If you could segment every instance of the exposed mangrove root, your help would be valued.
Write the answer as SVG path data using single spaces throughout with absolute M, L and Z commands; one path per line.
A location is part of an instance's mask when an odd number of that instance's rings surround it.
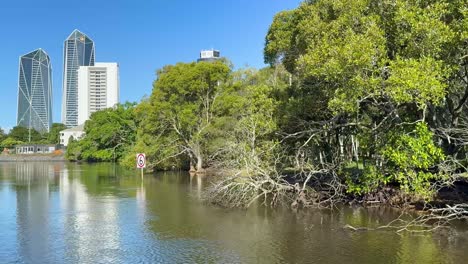
M 230 177 L 218 182 L 206 190 L 204 194 L 204 197 L 211 202 L 226 207 L 249 207 L 253 202 L 260 201 L 264 204 L 276 205 L 276 204 L 294 200 L 292 194 L 295 188 L 280 179 L 276 180 L 268 177 L 263 177 L 259 176 L 255 177 L 242 177 L 236 176 L 234 177 Z
M 264 205 L 273 206 L 281 204 L 292 208 L 305 207 L 330 207 L 338 203 L 343 201 L 345 188 L 336 175 L 329 170 L 318 170 L 316 171 L 300 172 L 290 176 L 284 176 L 280 175 L 270 176 L 263 174 L 252 176 L 239 176 L 240 173 L 233 177 L 228 177 L 216 183 L 205 190 L 204 197 L 211 202 L 226 207 L 248 207 L 255 202 L 259 202 Z

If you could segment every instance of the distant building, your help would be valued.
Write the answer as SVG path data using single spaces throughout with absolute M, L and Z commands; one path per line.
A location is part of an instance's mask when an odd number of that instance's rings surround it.
M 85 134 L 84 129 L 84 124 L 81 125 L 61 131 L 60 132 L 60 144 L 66 146 L 69 144 L 69 140 L 72 138 L 74 139 L 72 140 L 77 140 L 81 139 L 84 135 Z
M 23 145 L 19 145 L 15 146 L 16 154 L 47 154 L 52 153 L 57 149 L 56 145 L 48 144 L 21 144 Z
M 202 50 L 200 53 L 200 57 L 197 61 L 197 62 L 204 61 L 212 61 L 219 60 L 220 58 L 220 52 L 221 51 L 212 49 L 213 50 Z
M 62 112 L 62 123 L 69 127 L 74 127 L 78 125 L 78 70 L 80 66 L 94 66 L 95 60 L 95 49 L 94 42 L 89 37 L 78 30 L 74 30 L 64 43 L 64 60 L 63 83 Z
M 38 49 L 20 57 L 19 66 L 18 100 L 17 125 L 28 128 L 32 128 L 40 132 L 47 132 L 50 130 L 52 123 L 52 69 L 50 59 L 46 52 L 42 49 Z
M 115 106 L 119 101 L 119 67 L 117 63 L 97 63 L 93 66 L 81 66 L 78 71 L 78 124 L 84 124 L 85 121 L 89 119 L 90 115 L 94 112 Z

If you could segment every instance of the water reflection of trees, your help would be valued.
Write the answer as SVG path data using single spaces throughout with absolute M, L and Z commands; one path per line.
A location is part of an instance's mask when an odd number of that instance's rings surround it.
M 88 194 L 94 196 L 104 196 L 127 197 L 135 197 L 136 193 L 136 188 L 140 182 L 140 179 L 133 173 L 116 164 L 108 163 L 99 163 L 85 164 L 67 163 L 68 178 L 73 179 L 77 179 L 85 188 Z
M 146 175 L 143 182 L 137 173 L 126 172 L 109 164 L 95 164 L 14 163 L 1 165 L 0 177 L 12 183 L 9 188 L 14 188 L 17 196 L 17 229 L 19 249 L 27 262 L 34 262 L 53 252 L 57 259 L 77 260 L 93 262 L 101 252 L 106 252 L 108 262 L 125 259 L 119 250 L 126 248 L 129 254 L 147 254 L 146 250 L 163 251 L 164 259 L 171 260 L 171 254 L 178 254 L 185 251 L 185 259 L 211 260 L 222 263 L 223 254 L 242 256 L 242 262 L 265 263 L 288 262 L 292 263 L 329 262 L 341 263 L 348 262 L 360 263 L 393 262 L 456 262 L 453 256 L 466 257 L 466 253 L 459 250 L 464 245 L 444 243 L 446 238 L 429 235 L 417 236 L 407 234 L 397 235 L 391 232 L 354 232 L 341 228 L 346 224 L 371 227 L 386 223 L 398 214 L 391 209 L 352 207 L 344 207 L 337 210 L 310 210 L 294 212 L 287 209 L 270 209 L 257 205 L 247 210 L 228 210 L 204 204 L 199 198 L 210 177 L 167 172 L 154 175 Z
M 301 263 L 322 262 L 343 263 L 353 260 L 349 263 L 377 263 L 383 260 L 393 263 L 398 262 L 416 263 L 420 260 L 424 263 L 441 262 L 451 258 L 440 244 L 440 240 L 432 235 L 419 236 L 411 235 L 400 235 L 390 232 L 351 232 L 342 228 L 347 224 L 370 227 L 385 224 L 398 216 L 398 212 L 389 208 L 380 208 L 344 207 L 337 210 L 309 210 L 295 213 L 287 209 L 270 209 L 259 205 L 247 210 L 229 210 L 205 205 L 198 200 L 207 180 L 207 176 L 187 175 L 176 175 L 165 173 L 150 181 L 145 181 L 148 212 L 159 217 L 148 221 L 148 227 L 161 239 L 190 239 L 215 241 L 245 257 L 245 262 L 273 263 L 280 262 Z M 187 182 L 188 178 L 188 190 L 186 184 L 177 184 L 178 179 Z

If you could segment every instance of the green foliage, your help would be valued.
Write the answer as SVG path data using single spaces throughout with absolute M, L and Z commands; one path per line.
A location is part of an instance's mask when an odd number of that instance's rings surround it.
M 390 76 L 387 80 L 387 90 L 390 97 L 398 104 L 407 103 L 416 103 L 419 108 L 423 108 L 427 103 L 439 104 L 444 97 L 446 92 L 447 83 L 445 82 L 445 78 L 449 76 L 449 72 L 443 69 L 442 62 L 428 57 L 427 58 L 415 59 L 408 59 L 404 60 L 400 58 L 390 62 Z
M 222 147 L 225 151 L 221 157 L 224 162 L 237 169 L 243 170 L 250 175 L 254 175 L 260 167 L 263 169 L 273 164 L 275 160 L 273 156 L 278 145 L 276 135 L 273 133 L 278 130 L 277 121 L 275 115 L 278 105 L 278 101 L 274 98 L 275 84 L 270 82 L 276 72 L 266 71 L 247 70 L 238 70 L 235 74 L 242 77 L 235 78 L 237 87 L 236 92 L 232 93 L 228 97 L 224 97 L 223 105 L 229 110 L 229 114 L 223 119 L 219 119 L 217 124 L 221 131 L 217 135 L 221 140 L 217 145 Z M 278 81 L 275 86 L 280 85 Z M 218 124 L 222 122 L 222 126 Z
M 74 140 L 73 137 L 71 137 L 68 142 L 67 151 L 66 149 L 65 158 L 68 160 L 73 161 L 77 161 L 82 160 L 81 154 L 82 150 L 82 146 L 79 141 Z
M 276 173 L 279 167 L 290 167 L 294 171 L 302 171 L 306 168 L 336 168 L 349 193 L 361 195 L 375 191 L 389 184 L 399 187 L 406 192 L 428 198 L 432 195 L 432 183 L 445 180 L 438 167 L 447 155 L 466 159 L 466 148 L 453 145 L 464 136 L 443 134 L 447 131 L 462 131 L 466 128 L 468 92 L 466 43 L 468 43 L 468 9 L 464 0 L 421 1 L 409 0 L 376 1 L 366 0 L 315 0 L 303 2 L 297 9 L 281 12 L 275 16 L 265 39 L 264 59 L 271 67 L 259 70 L 247 69 L 232 71 L 232 66 L 226 61 L 175 64 L 166 66 L 158 71 L 151 96 L 135 107 L 111 109 L 95 113 L 85 127 L 86 137 L 80 141 L 71 143 L 67 154 L 70 159 L 99 160 L 121 159 L 128 167 L 135 167 L 135 152 L 145 152 L 151 169 L 194 168 L 200 169 L 211 166 L 234 169 L 253 175 L 260 170 L 263 174 Z
M 386 185 L 390 183 L 398 183 L 401 189 L 408 193 L 413 193 L 427 199 L 433 195 L 433 189 L 431 189 L 431 182 L 438 180 L 442 180 L 445 176 L 433 170 L 435 165 L 439 162 L 443 160 L 445 156 L 440 148 L 435 145 L 433 141 L 434 136 L 425 123 L 421 122 L 416 124 L 414 131 L 408 132 L 402 129 L 388 133 L 388 139 L 381 152 L 384 159 L 387 163 L 384 170 L 380 171 L 373 165 L 368 165 L 361 169 L 351 167 L 344 169 L 345 179 L 348 193 L 364 194 L 376 191 L 378 187 Z
M 396 39 L 395 40 L 400 48 L 399 52 L 402 56 L 409 57 L 432 57 L 439 58 L 447 44 L 448 46 L 456 34 L 450 27 L 443 18 L 450 16 L 450 6 L 449 1 L 396 1 L 396 7 L 394 19 Z
M 446 157 L 440 148 L 435 145 L 433 141 L 433 133 L 430 131 L 425 123 L 421 122 L 416 124 L 415 130 L 408 133 L 399 130 L 395 133 L 391 133 L 388 144 L 383 148 L 382 153 L 383 157 L 388 161 L 388 165 L 387 169 L 393 180 L 399 183 L 402 189 L 408 192 L 414 192 L 425 197 L 431 196 L 430 187 L 430 181 L 443 176 L 428 170 Z
M 4 148 L 12 148 L 16 145 L 22 144 L 23 142 L 14 138 L 10 137 L 7 137 L 7 138 L 1 141 L 1 147 Z
M 347 188 L 347 192 L 360 195 L 370 193 L 376 191 L 381 185 L 389 183 L 389 178 L 381 174 L 375 166 L 371 165 L 363 167 L 365 169 L 347 168 L 343 172 L 345 176 L 345 181 Z
M 292 85 L 283 92 L 276 112 L 279 132 L 290 135 L 284 143 L 292 153 L 300 146 L 300 151 L 309 155 L 309 159 L 322 164 L 326 162 L 339 163 L 349 193 L 365 194 L 390 183 L 398 184 L 403 190 L 426 197 L 431 196 L 431 184 L 444 178 L 438 171 L 438 165 L 446 155 L 458 152 L 456 158 L 466 158 L 466 151 L 454 144 L 453 135 L 432 134 L 431 130 L 443 131 L 455 128 L 463 130 L 466 125 L 460 127 L 459 123 L 466 122 L 466 102 L 468 97 L 466 44 L 468 40 L 468 14 L 465 0 L 446 1 L 419 1 L 407 0 L 385 1 L 355 0 L 318 0 L 303 2 L 297 9 L 276 14 L 267 35 L 264 52 L 265 61 L 276 67 L 280 62 L 292 77 Z M 363 168 L 349 168 L 345 165 L 354 163 L 364 159 Z M 436 139 L 440 146 L 434 144 Z
M 291 44 L 292 32 L 291 30 L 294 17 L 294 11 L 284 11 L 275 15 L 272 25 L 271 25 L 265 41 L 266 43 L 264 52 L 265 56 L 265 62 L 273 66 L 277 63 L 279 58 L 287 56 L 288 49 Z
M 137 124 L 136 124 L 134 111 L 135 107 L 135 103 L 120 104 L 113 108 L 109 108 L 93 113 L 90 118 L 85 124 L 85 136 L 80 141 L 70 143 L 67 148 L 67 158 L 71 160 L 102 161 L 117 161 L 123 157 L 130 149 L 133 145 L 135 141 Z
M 210 129 L 217 118 L 223 115 L 226 111 L 220 103 L 224 101 L 222 97 L 232 88 L 230 80 L 231 70 L 225 62 L 218 61 L 214 62 L 186 63 L 179 63 L 175 65 L 166 66 L 157 72 L 157 78 L 153 85 L 153 91 L 151 97 L 137 108 L 137 115 L 140 121 L 141 126 L 138 133 L 138 140 L 133 152 L 145 150 L 148 154 L 149 166 L 161 169 L 174 166 L 179 167 L 183 160 L 189 160 L 193 164 L 199 161 L 200 170 L 205 159 L 209 156 L 206 149 L 208 142 Z
M 0 128 L 0 142 L 4 140 L 4 138 L 5 140 L 7 136 L 2 128 Z
M 48 143 L 53 144 L 59 144 L 60 142 L 60 131 L 64 130 L 67 128 L 64 124 L 60 123 L 53 123 L 48 134 L 47 135 L 46 134 Z
M 25 127 L 19 126 L 15 126 L 14 128 L 9 131 L 8 137 L 10 137 L 16 140 L 24 142 L 38 142 L 42 140 L 42 136 L 39 132 L 34 129 L 29 129 Z
M 433 133 L 430 131 L 425 123 L 420 122 L 416 124 L 415 130 L 408 133 L 403 132 L 405 131 L 400 131 L 390 134 L 390 138 L 382 153 L 390 162 L 399 168 L 404 170 L 413 169 L 420 169 L 427 170 L 438 161 L 444 159 L 444 155 L 439 147 L 435 146 L 433 139 Z

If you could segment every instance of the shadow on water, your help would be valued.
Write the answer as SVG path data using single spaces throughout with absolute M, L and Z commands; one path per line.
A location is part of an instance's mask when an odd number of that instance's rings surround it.
M 0 163 L 0 242 L 0 262 L 35 263 L 39 262 L 54 263 L 136 263 L 140 262 L 167 263 L 459 263 L 468 257 L 466 236 L 396 234 L 391 232 L 353 232 L 342 228 L 346 225 L 374 227 L 385 224 L 398 216 L 399 212 L 389 208 L 342 207 L 336 210 L 306 210 L 295 213 L 284 208 L 272 209 L 256 205 L 247 210 L 230 210 L 208 205 L 200 201 L 201 194 L 212 178 L 208 176 L 199 176 L 181 172 L 164 172 L 153 175 L 147 174 L 142 181 L 138 171 L 128 171 L 114 164 L 32 163 Z

